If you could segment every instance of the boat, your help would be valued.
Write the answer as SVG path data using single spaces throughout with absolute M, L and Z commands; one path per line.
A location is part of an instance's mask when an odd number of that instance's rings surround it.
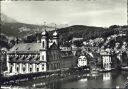
M 1 86 L 1 89 L 12 89 L 11 86 Z
M 102 72 L 109 72 L 113 70 L 115 70 L 115 68 L 110 68 L 112 69 L 100 69 L 97 71 Z
M 101 69 L 97 71 L 101 72 L 110 72 L 112 70 L 103 69 Z
M 128 66 L 124 67 L 121 67 L 121 70 L 128 71 Z
M 91 70 L 90 72 L 90 76 L 95 77 L 99 75 L 99 74 L 98 70 L 94 69 L 96 70 Z
M 46 86 L 46 83 L 40 83 L 38 84 L 33 84 L 33 87 L 38 88 L 42 88 Z

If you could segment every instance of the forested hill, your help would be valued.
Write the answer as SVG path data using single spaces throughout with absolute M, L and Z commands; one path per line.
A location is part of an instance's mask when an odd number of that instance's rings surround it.
M 77 25 L 73 25 L 75 26 L 65 27 L 67 28 L 62 28 L 57 30 L 59 33 L 60 37 L 60 41 L 68 41 L 72 39 L 74 37 L 83 38 L 85 40 L 93 39 L 98 37 L 102 37 L 105 38 L 111 35 L 119 33 L 119 31 L 124 31 L 125 29 L 125 32 L 128 32 L 128 26 L 119 26 L 115 25 L 108 27 L 110 28 L 97 27 L 89 26 Z M 53 32 L 52 30 L 51 34 Z
M 106 30 L 106 28 L 98 27 L 89 26 L 79 25 L 75 25 L 73 26 L 72 26 L 60 29 L 57 30 L 59 33 L 62 38 L 63 36 L 63 39 L 68 40 L 70 40 L 74 37 L 82 38 L 89 39 L 90 37 L 94 37 L 99 35 L 97 34 Z

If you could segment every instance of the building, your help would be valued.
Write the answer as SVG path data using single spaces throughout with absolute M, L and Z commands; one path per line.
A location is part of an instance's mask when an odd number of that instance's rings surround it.
M 83 38 L 75 38 L 75 36 L 72 40 L 72 42 L 77 41 L 83 41 Z
M 6 56 L 7 48 L 1 48 L 0 51 L 0 64 L 1 62 L 0 66 L 0 70 L 1 72 L 0 73 L 3 74 L 3 72 L 7 69 L 6 64 Z
M 111 70 L 111 64 L 112 64 L 111 60 L 111 56 L 110 52 L 106 51 L 103 51 L 100 53 L 102 61 L 103 69 L 107 70 Z
M 71 59 L 72 61 L 72 58 L 71 58 L 68 60 L 66 60 L 62 55 L 62 53 L 60 49 L 59 48 L 58 37 L 59 37 L 57 32 L 55 31 L 52 36 L 52 39 L 48 39 L 50 38 L 46 30 L 42 33 L 42 35 L 41 40 L 36 43 L 23 43 L 17 44 L 7 52 L 7 71 L 8 73 L 13 75 L 16 74 L 22 74 L 31 73 L 42 72 L 51 71 L 55 70 L 60 69 L 63 67 L 62 64 L 65 65 L 67 65 L 68 64 L 68 66 L 64 66 L 67 67 L 70 67 L 68 63 L 69 62 L 66 62 L 70 60 Z M 70 61 L 70 65 L 72 65 L 71 61 Z M 63 61 L 65 60 L 65 62 L 63 63 Z M 68 54 L 67 56 L 69 56 Z
M 83 54 L 81 54 L 78 59 L 78 63 L 77 66 L 80 67 L 87 66 L 87 57 Z
M 76 58 L 73 54 L 72 51 L 61 51 L 62 63 L 62 68 L 71 68 L 76 67 L 77 63 L 77 59 Z
M 111 78 L 111 73 L 109 71 L 108 73 L 104 73 L 103 76 L 103 81 L 110 80 Z

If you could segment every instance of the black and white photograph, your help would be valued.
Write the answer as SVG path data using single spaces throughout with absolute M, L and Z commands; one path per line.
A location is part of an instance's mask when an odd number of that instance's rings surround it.
M 0 89 L 128 89 L 128 0 L 1 0 L 0 3 L 0 67 Z

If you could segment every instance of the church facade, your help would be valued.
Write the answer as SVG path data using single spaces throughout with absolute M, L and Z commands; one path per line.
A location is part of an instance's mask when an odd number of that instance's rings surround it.
M 58 33 L 55 31 L 52 36 L 52 40 L 49 40 L 49 37 L 47 31 L 43 31 L 41 35 L 42 35 L 41 38 L 40 42 L 34 43 L 21 43 L 17 44 L 7 52 L 7 72 L 11 75 L 20 74 L 33 73 L 40 72 L 44 72 L 52 70 L 55 70 L 63 68 L 62 64 L 63 65 L 67 65 L 62 63 L 67 63 L 67 61 L 69 61 L 70 63 L 68 64 L 72 64 L 71 62 L 75 61 L 74 59 L 73 61 L 71 57 L 69 60 L 66 61 L 65 58 L 63 58 L 61 50 L 59 48 L 58 37 Z M 69 65 L 67 66 L 64 67 L 74 67 Z M 70 62 L 70 59 L 72 60 Z

